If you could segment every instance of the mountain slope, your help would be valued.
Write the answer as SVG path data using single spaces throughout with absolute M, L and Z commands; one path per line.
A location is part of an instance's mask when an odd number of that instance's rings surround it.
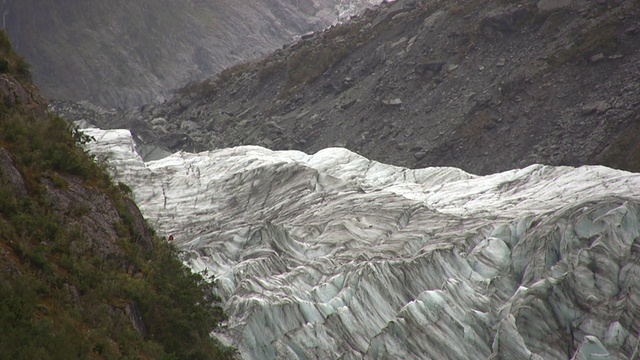
M 296 151 L 276 151 L 248 146 L 191 154 L 182 152 L 158 161 L 144 163 L 135 151 L 129 131 L 86 129 L 97 141 L 89 146 L 96 155 L 110 157 L 116 177 L 130 185 L 146 216 L 163 232 L 173 234 L 191 267 L 214 273 L 229 316 L 228 327 L 218 334 L 238 347 L 244 359 L 388 359 L 392 358 L 475 359 L 587 359 L 595 356 L 628 360 L 638 353 L 640 326 L 640 277 L 640 175 L 598 166 L 572 167 L 533 166 L 481 177 L 452 168 L 407 169 L 374 162 L 342 148 L 329 148 L 310 156 Z
M 63 359 L 166 358 L 230 359 L 234 352 L 211 340 L 209 333 L 224 318 L 209 285 L 198 275 L 194 275 L 178 260 L 176 250 L 154 234 L 129 196 L 130 190 L 124 185 L 114 185 L 108 175 L 79 147 L 92 139 L 73 129 L 61 118 L 48 114 L 42 97 L 31 81 L 26 61 L 15 54 L 5 33 L 0 30 L 0 334 L 0 359 Z
M 7 30 L 19 52 L 25 55 L 33 66 L 34 79 L 47 97 L 59 99 L 88 100 L 107 107 L 127 107 L 153 101 L 188 82 L 205 78 L 232 64 L 248 60 L 275 49 L 288 42 L 296 35 L 323 28 L 336 21 L 338 17 L 365 6 L 370 1 L 319 0 L 227 1 L 159 0 L 152 3 L 145 1 L 83 1 L 45 2 L 34 0 L 4 0 L 0 6 L 3 16 L 2 27 Z
M 375 160 L 411 167 L 434 165 L 456 166 L 473 173 L 485 174 L 538 163 L 557 165 L 601 164 L 636 171 L 640 170 L 638 127 L 640 123 L 640 66 L 639 37 L 640 7 L 639 1 L 573 2 L 518 1 L 496 2 L 473 0 L 456 2 L 399 0 L 379 7 L 348 23 L 304 39 L 259 61 L 235 67 L 210 80 L 184 88 L 165 104 L 145 106 L 138 111 L 93 120 L 103 127 L 129 127 L 144 142 L 156 144 L 170 150 L 205 150 L 252 143 L 275 149 L 297 149 L 312 153 L 328 146 L 341 145 Z M 58 108 L 64 112 L 71 107 L 63 105 Z M 80 113 L 76 118 L 88 118 Z

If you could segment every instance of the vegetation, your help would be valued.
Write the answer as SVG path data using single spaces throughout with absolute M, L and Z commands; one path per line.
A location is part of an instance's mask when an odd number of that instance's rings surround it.
M 606 55 L 612 53 L 616 50 L 618 45 L 617 40 L 617 35 L 621 22 L 617 19 L 609 19 L 611 20 L 598 22 L 597 24 L 586 31 L 581 35 L 577 37 L 577 41 L 568 48 L 560 52 L 548 61 L 553 65 L 560 65 L 574 61 L 588 61 L 589 57 L 601 53 Z
M 353 22 L 345 24 L 340 24 L 325 31 L 321 34 L 317 34 L 311 39 L 301 41 L 290 46 L 282 60 L 272 61 L 268 58 L 258 61 L 238 64 L 224 70 L 214 78 L 191 84 L 179 90 L 179 94 L 196 94 L 205 99 L 210 99 L 216 95 L 220 89 L 227 87 L 246 73 L 253 72 L 260 86 L 274 79 L 281 82 L 281 97 L 287 98 L 304 86 L 312 82 L 341 61 L 356 48 L 363 45 L 371 37 L 375 34 L 384 33 L 388 24 L 382 24 L 365 32 L 362 27 L 365 22 Z M 367 12 L 363 15 L 372 18 L 377 14 L 372 12 Z
M 63 119 L 33 109 L 33 104 L 6 105 L 0 106 L 0 148 L 8 150 L 25 183 L 26 195 L 0 174 L 0 334 L 0 359 L 231 359 L 234 355 L 233 349 L 225 348 L 209 335 L 225 319 L 210 282 L 193 273 L 181 263 L 173 246 L 151 234 L 151 249 L 140 246 L 140 226 L 136 226 L 127 195 L 131 191 L 124 185 L 115 185 L 103 169 L 80 148 L 79 144 L 93 140 L 67 124 Z M 92 210 L 88 205 L 72 205 L 64 214 L 53 209 L 49 189 L 43 184 L 48 181 L 59 191 L 66 191 L 71 182 L 80 183 L 91 192 L 104 195 L 106 207 L 114 207 L 120 219 L 112 224 L 118 236 L 112 240 L 116 250 L 105 256 L 105 251 L 94 244 L 94 235 L 82 225 Z M 4 33 L 0 31 L 0 70 L 22 83 L 28 79 L 20 58 L 14 54 Z
M 304 47 L 294 53 L 288 63 L 287 68 L 286 78 L 284 86 L 285 90 L 291 90 L 298 86 L 310 83 L 319 77 L 326 71 L 345 57 L 351 50 L 351 46 L 345 43 L 331 42 L 323 46 L 313 47 Z
M 625 131 L 621 132 L 619 136 L 614 139 L 611 144 L 603 153 L 600 160 L 609 166 L 616 168 L 634 172 L 640 172 L 640 112 L 637 112 L 634 123 Z
M 27 81 L 31 79 L 30 67 L 27 61 L 23 57 L 16 54 L 13 50 L 10 40 L 4 30 L 0 30 L 0 73 L 11 73 L 17 76 L 20 80 Z

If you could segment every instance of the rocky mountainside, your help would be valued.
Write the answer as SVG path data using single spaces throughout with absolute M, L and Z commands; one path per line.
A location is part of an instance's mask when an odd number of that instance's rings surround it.
M 199 80 L 216 73 L 229 65 L 248 60 L 273 50 L 292 40 L 294 36 L 326 27 L 376 1 L 372 0 L 283 0 L 261 1 L 172 0 L 144 1 L 139 0 L 111 2 L 97 1 L 75 1 L 3 0 L 0 4 L 2 15 L 2 27 L 7 30 L 16 48 L 32 65 L 35 82 L 48 98 L 86 100 L 108 107 L 125 107 L 142 104 L 160 98 L 189 81 Z
M 480 175 L 536 163 L 577 165 L 601 164 L 640 172 L 640 0 L 585 1 L 479 0 L 455 1 L 400 0 L 382 5 L 345 24 L 311 35 L 258 61 L 237 65 L 208 80 L 187 86 L 162 105 L 149 105 L 125 114 L 110 114 L 74 104 L 60 104 L 57 109 L 74 119 L 94 119 L 101 127 L 130 127 L 142 143 L 155 144 L 169 151 L 212 149 L 244 144 L 255 144 L 274 149 L 297 149 L 312 153 L 328 146 L 343 146 L 372 159 L 410 167 L 442 165 L 455 166 Z
M 486 176 L 475 176 L 454 168 L 434 167 L 413 170 L 375 162 L 341 148 L 324 149 L 311 156 L 298 151 L 274 151 L 252 145 L 195 153 L 180 152 L 158 161 L 142 162 L 128 130 L 85 129 L 86 134 L 96 138 L 88 147 L 99 158 L 109 158 L 115 178 L 128 184 L 146 217 L 164 233 L 173 235 L 189 266 L 214 274 L 229 317 L 226 326 L 215 332 L 238 348 L 243 359 L 573 359 L 637 359 L 640 349 L 640 174 L 598 166 L 560 167 L 537 165 Z
M 201 277 L 190 272 L 178 259 L 176 249 L 154 234 L 131 197 L 131 190 L 122 184 L 113 184 L 108 174 L 80 147 L 93 139 L 70 127 L 65 120 L 47 113 L 45 100 L 30 80 L 29 68 L 25 59 L 15 54 L 5 33 L 0 30 L 0 334 L 0 359 L 115 359 L 119 358 L 180 359 L 229 359 L 234 353 L 210 338 L 209 334 L 224 317 L 210 286 Z

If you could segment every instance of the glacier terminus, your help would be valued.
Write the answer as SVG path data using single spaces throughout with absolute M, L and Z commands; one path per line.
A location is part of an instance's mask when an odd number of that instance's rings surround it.
M 85 129 L 84 133 L 97 139 L 87 145 L 89 151 L 108 163 L 115 180 L 127 184 L 148 221 L 163 235 L 172 236 L 185 261 L 193 270 L 213 274 L 229 320 L 216 336 L 236 347 L 245 359 L 640 359 L 640 175 L 599 166 L 559 167 L 536 165 L 486 176 L 476 176 L 454 168 L 407 169 L 375 162 L 342 148 L 329 148 L 310 155 L 297 151 L 274 151 L 252 145 L 197 153 L 179 152 L 160 160 L 143 162 L 128 130 Z

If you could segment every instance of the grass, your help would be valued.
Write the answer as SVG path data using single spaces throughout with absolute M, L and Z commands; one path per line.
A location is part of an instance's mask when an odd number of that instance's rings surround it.
M 184 94 L 195 94 L 206 99 L 211 99 L 217 95 L 220 90 L 228 86 L 234 81 L 248 72 L 255 73 L 258 85 L 263 85 L 273 79 L 281 80 L 281 89 L 280 93 L 282 97 L 288 97 L 306 85 L 312 83 L 329 69 L 337 64 L 356 48 L 362 45 L 372 33 L 360 31 L 362 24 L 354 22 L 336 26 L 317 36 L 322 36 L 320 42 L 316 39 L 308 40 L 294 46 L 295 50 L 291 52 L 289 57 L 283 60 L 268 62 L 268 58 L 262 61 L 239 64 L 224 70 L 214 78 L 189 85 L 177 92 Z M 371 29 L 371 31 L 381 32 L 385 29 Z M 375 16 L 375 13 L 368 12 L 369 16 Z
M 587 30 L 584 34 L 577 36 L 576 42 L 568 48 L 561 51 L 556 55 L 551 57 L 549 61 L 551 65 L 560 65 L 575 61 L 587 61 L 592 56 L 599 53 L 610 54 L 616 50 L 618 45 L 617 36 L 620 26 L 620 21 L 616 19 L 600 22 Z
M 16 54 L 13 50 L 10 40 L 4 30 L 0 30 L 0 73 L 5 73 L 12 74 L 23 81 L 29 81 L 31 78 L 30 67 L 25 58 Z

